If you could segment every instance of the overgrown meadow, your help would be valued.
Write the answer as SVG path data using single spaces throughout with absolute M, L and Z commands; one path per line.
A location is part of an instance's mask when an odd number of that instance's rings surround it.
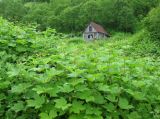
M 78 119 L 160 119 L 160 79 L 159 81 L 160 73 L 160 61 L 158 57 L 157 58 L 146 56 L 141 56 L 134 50 L 133 39 L 130 35 L 124 34 L 119 34 L 107 40 L 99 40 L 92 42 L 86 42 L 79 38 L 71 39 L 62 34 L 56 33 L 56 31 L 49 29 L 43 32 L 37 32 L 34 28 L 20 27 L 14 25 L 0 18 L 0 118 L 3 119 Z

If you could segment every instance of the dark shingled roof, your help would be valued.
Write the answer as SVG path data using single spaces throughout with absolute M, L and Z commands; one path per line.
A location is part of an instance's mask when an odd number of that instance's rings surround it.
M 102 26 L 93 22 L 91 22 L 90 25 L 92 25 L 95 29 L 97 32 L 103 33 L 107 35 L 109 35 Z

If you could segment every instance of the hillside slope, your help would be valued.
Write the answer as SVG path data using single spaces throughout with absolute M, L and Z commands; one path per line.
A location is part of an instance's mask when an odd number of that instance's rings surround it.
M 158 58 L 136 56 L 127 55 L 126 52 L 132 47 L 132 43 L 128 35 L 116 36 L 107 40 L 90 42 L 86 42 L 81 39 L 69 39 L 62 36 L 51 29 L 43 32 L 36 32 L 35 29 L 18 27 L 2 19 L 0 19 L 0 79 L 0 118 L 3 119 L 55 119 L 132 119 L 160 119 L 160 82 L 159 78 L 160 74 L 160 63 Z

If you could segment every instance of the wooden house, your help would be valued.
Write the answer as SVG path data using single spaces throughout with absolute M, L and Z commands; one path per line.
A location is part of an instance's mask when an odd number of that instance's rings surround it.
M 85 30 L 83 34 L 83 38 L 86 40 L 103 39 L 109 37 L 109 35 L 102 26 L 97 24 L 93 22 L 91 22 L 87 27 Z

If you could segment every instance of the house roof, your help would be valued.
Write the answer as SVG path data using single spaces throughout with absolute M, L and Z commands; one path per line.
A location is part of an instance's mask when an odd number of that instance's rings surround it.
M 90 25 L 94 27 L 97 32 L 108 34 L 102 26 L 93 22 L 91 22 Z

